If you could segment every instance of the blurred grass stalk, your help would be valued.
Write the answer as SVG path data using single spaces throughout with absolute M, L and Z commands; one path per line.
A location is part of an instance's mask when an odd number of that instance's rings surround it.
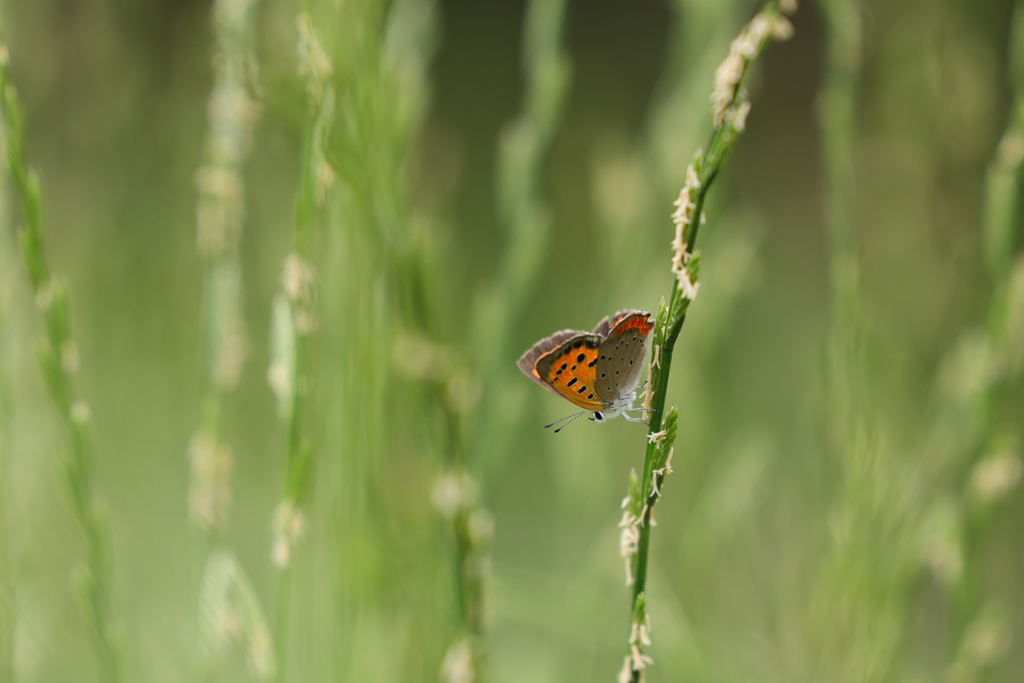
M 250 151 L 252 135 L 260 105 L 250 97 L 249 89 L 255 81 L 254 39 L 255 0 L 218 0 L 212 8 L 215 40 L 213 87 L 208 102 L 209 122 L 203 164 L 196 173 L 198 192 L 196 244 L 204 266 L 203 282 L 201 379 L 202 397 L 200 425 L 190 444 L 191 473 L 188 511 L 193 522 L 205 531 L 216 535 L 226 531 L 231 501 L 232 450 L 222 435 L 224 396 L 237 385 L 248 348 L 241 308 L 242 286 L 239 246 L 244 220 L 244 187 L 240 171 Z
M 853 145 L 857 132 L 855 103 L 862 61 L 863 25 L 859 0 L 819 0 L 827 37 L 827 58 L 817 111 L 823 139 L 823 160 L 827 175 L 826 228 L 828 234 L 831 305 L 826 378 L 828 402 L 825 417 L 828 449 L 838 464 L 839 483 L 828 515 L 831 537 L 812 600 L 806 629 L 811 656 L 805 664 L 814 674 L 831 676 L 840 681 L 881 680 L 894 668 L 905 609 L 906 588 L 918 560 L 908 541 L 916 499 L 912 483 L 914 470 L 880 440 L 867 403 L 860 398 L 864 367 L 861 349 L 859 311 L 859 264 L 854 234 L 856 215 Z
M 0 198 L 0 281 L 0 682 L 13 682 L 13 637 L 15 624 L 12 546 L 8 522 L 11 517 L 11 496 L 10 467 L 13 443 L 12 430 L 13 426 L 12 385 L 11 369 L 12 365 L 11 350 L 12 327 L 11 318 L 11 293 L 15 268 L 7 232 L 9 225 L 8 215 L 7 188 L 4 182 L 3 194 Z
M 328 205 L 322 290 L 323 328 L 324 366 L 316 388 L 325 401 L 323 446 L 318 445 L 317 486 L 325 479 L 329 506 L 338 529 L 333 540 L 341 566 L 333 573 L 341 628 L 328 639 L 341 649 L 342 676 L 358 680 L 382 677 L 382 663 L 375 653 L 388 651 L 387 669 L 415 678 L 436 677 L 442 632 L 431 600 L 411 619 L 392 610 L 397 603 L 385 591 L 403 593 L 438 591 L 432 580 L 438 548 L 435 520 L 416 506 L 413 520 L 409 503 L 426 501 L 409 495 L 396 500 L 394 486 L 408 486 L 424 494 L 430 486 L 394 421 L 402 396 L 396 389 L 396 373 L 417 376 L 422 368 L 401 362 L 402 348 L 426 349 L 429 364 L 435 345 L 424 335 L 431 322 L 415 290 L 425 287 L 426 238 L 412 216 L 406 188 L 411 145 L 429 103 L 428 69 L 436 42 L 435 6 L 433 0 L 358 0 L 346 4 L 319 3 L 335 12 L 330 21 L 313 22 L 332 52 L 337 92 L 337 125 L 331 148 L 338 183 Z M 412 563 L 424 569 L 413 576 L 401 571 Z M 430 442 L 411 444 L 415 452 Z M 427 374 L 440 371 L 432 365 Z
M 461 632 L 446 652 L 440 674 L 447 683 L 479 680 L 484 651 L 482 637 L 486 611 L 484 603 L 488 545 L 495 525 L 489 512 L 477 503 L 477 485 L 469 470 L 483 471 L 488 464 L 480 461 L 485 452 L 495 453 L 495 445 L 509 442 L 497 435 L 503 427 L 517 422 L 506 413 L 502 401 L 480 400 L 480 393 L 489 398 L 499 394 L 509 375 L 506 366 L 508 330 L 517 324 L 544 260 L 553 219 L 541 192 L 544 163 L 562 116 L 571 75 L 571 65 L 562 45 L 566 0 L 531 0 L 526 8 L 523 30 L 522 65 L 525 92 L 519 115 L 502 131 L 497 158 L 498 223 L 502 232 L 503 245 L 494 282 L 475 303 L 470 327 L 473 333 L 472 356 L 483 386 L 453 375 L 446 401 L 448 432 L 453 435 L 445 459 L 445 472 L 434 491 L 433 499 L 441 514 L 451 523 Z M 469 442 L 460 421 L 461 416 L 474 406 L 480 406 Z M 469 393 L 478 395 L 468 404 Z
M 553 218 L 541 191 L 544 164 L 561 120 L 572 73 L 571 62 L 562 45 L 562 37 L 566 6 L 565 0 L 531 0 L 526 9 L 523 30 L 522 67 L 525 90 L 520 113 L 502 132 L 497 159 L 497 196 L 499 225 L 505 241 L 493 293 L 502 300 L 498 308 L 502 313 L 498 331 L 491 339 L 502 340 L 507 339 L 506 331 L 518 322 L 527 299 L 534 289 L 537 275 L 545 259 Z M 504 358 L 504 344 L 496 344 L 488 348 L 497 358 Z M 497 368 L 499 362 L 485 363 L 487 368 Z
M 309 259 L 310 237 L 335 179 L 335 172 L 326 159 L 335 105 L 335 92 L 331 81 L 333 66 L 318 37 L 310 15 L 302 12 L 296 20 L 299 37 L 297 49 L 299 74 L 305 81 L 308 110 L 299 194 L 296 201 L 292 238 L 292 251 L 285 259 L 281 276 L 282 291 L 273 299 L 272 334 L 273 359 L 268 370 L 268 379 L 277 399 L 278 413 L 285 431 L 285 478 L 282 498 L 274 511 L 271 559 L 278 570 L 277 608 L 275 638 L 279 678 L 284 678 L 288 638 L 291 557 L 295 546 L 305 533 L 305 512 L 313 454 L 313 447 L 306 414 L 307 401 L 311 386 L 309 337 L 317 329 L 316 272 Z
M 809 599 L 806 628 L 809 657 L 802 663 L 809 676 L 856 683 L 889 678 L 901 673 L 914 581 L 923 566 L 919 542 L 928 522 L 925 512 L 936 491 L 928 486 L 934 464 L 926 450 L 911 455 L 887 442 L 885 416 L 874 411 L 868 383 L 860 309 L 860 266 L 856 240 L 857 206 L 853 148 L 858 134 L 856 107 L 863 56 L 863 8 L 859 0 L 819 0 L 827 35 L 827 60 L 817 109 L 823 140 L 823 162 L 827 173 L 826 228 L 828 234 L 831 312 L 826 354 L 826 384 L 828 400 L 824 414 L 827 449 L 837 465 L 837 484 L 827 514 L 830 535 Z
M 248 346 L 242 312 L 242 282 L 239 248 L 244 221 L 244 188 L 241 172 L 249 152 L 260 105 L 249 94 L 256 86 L 255 34 L 256 0 L 217 0 L 212 7 L 215 44 L 213 85 L 208 102 L 208 127 L 203 164 L 196 173 L 198 192 L 196 245 L 203 262 L 201 385 L 202 399 L 200 424 L 190 443 L 189 515 L 211 546 L 221 541 L 228 526 L 231 502 L 232 449 L 222 434 L 225 397 L 239 382 Z M 240 640 L 246 651 L 249 670 L 257 680 L 271 680 L 277 669 L 271 640 L 261 606 L 242 567 L 229 550 L 217 548 L 209 553 L 200 582 L 199 609 L 199 643 L 200 677 L 214 679 L 227 656 L 227 645 Z
M 526 7 L 522 32 L 521 66 L 525 88 L 518 116 L 506 125 L 499 138 L 496 177 L 497 211 L 502 245 L 494 280 L 474 300 L 470 324 L 471 346 L 469 353 L 478 376 L 474 386 L 462 381 L 463 411 L 479 406 L 468 430 L 459 429 L 459 443 L 434 494 L 435 505 L 453 525 L 454 548 L 462 631 L 445 653 L 441 674 L 446 683 L 480 680 L 484 652 L 482 635 L 487 610 L 484 603 L 486 571 L 490 564 L 487 552 L 495 524 L 489 512 L 476 501 L 477 486 L 469 470 L 484 473 L 493 469 L 509 450 L 509 428 L 519 422 L 503 397 L 517 393 L 504 391 L 512 375 L 507 366 L 509 332 L 521 319 L 525 305 L 533 291 L 547 251 L 553 218 L 541 191 L 545 161 L 562 118 L 572 73 L 571 63 L 563 45 L 566 0 L 531 0 Z M 451 504 L 455 498 L 444 491 L 460 491 L 458 507 Z M 467 393 L 477 394 L 467 405 Z
M 78 352 L 70 330 L 70 296 L 67 280 L 51 275 L 43 245 L 42 189 L 39 177 L 28 165 L 24 148 L 24 133 L 17 95 L 9 73 L 9 55 L 0 26 L 0 110 L 5 130 L 4 143 L 8 170 L 21 205 L 24 223 L 17 233 L 26 272 L 46 329 L 46 342 L 39 350 L 39 360 L 44 380 L 70 438 L 70 456 L 64 460 L 63 469 L 74 512 L 84 532 L 86 543 L 86 562 L 77 579 L 93 638 L 100 680 L 110 683 L 119 681 L 119 666 L 113 631 L 111 608 L 111 558 L 109 522 L 106 510 L 94 491 L 89 429 L 90 415 L 87 403 L 79 397 L 72 379 L 78 365 Z
M 862 58 L 862 20 L 859 0 L 818 0 L 828 36 L 826 68 L 817 106 L 827 180 L 826 219 L 830 251 L 829 276 L 831 287 L 831 320 L 828 355 L 829 411 L 829 435 L 832 448 L 837 451 L 851 443 L 857 410 L 859 390 L 855 383 L 864 370 L 860 361 L 859 326 L 859 266 L 854 237 L 856 183 L 853 164 L 852 145 L 857 131 L 854 105 Z
M 314 24 L 332 50 L 337 89 L 337 141 L 335 145 L 339 186 L 336 213 L 331 215 L 328 253 L 323 266 L 322 309 L 331 313 L 322 319 L 325 352 L 324 395 L 331 402 L 324 411 L 333 418 L 324 424 L 324 466 L 331 463 L 331 504 L 335 529 L 336 556 L 344 562 L 332 575 L 339 611 L 339 632 L 329 638 L 340 650 L 341 678 L 359 679 L 368 654 L 359 646 L 372 641 L 376 634 L 364 618 L 375 598 L 367 588 L 374 585 L 373 563 L 359 564 L 354 558 L 374 552 L 385 535 L 375 533 L 371 493 L 377 487 L 380 469 L 388 452 L 384 418 L 389 380 L 380 340 L 388 338 L 391 312 L 384 295 L 386 266 L 384 257 L 387 227 L 380 225 L 373 189 L 381 166 L 387 165 L 387 152 L 377 149 L 378 132 L 392 133 L 381 110 L 378 128 L 371 111 L 378 102 L 385 79 L 381 78 L 380 51 L 383 3 L 369 0 L 341 4 L 337 21 Z M 321 466 L 318 480 L 326 473 Z M 324 32 L 332 27 L 336 35 Z
M 859 328 L 857 258 L 854 245 L 855 206 L 852 149 L 857 130 L 854 114 L 862 46 L 860 7 L 854 0 L 821 0 L 829 38 L 829 58 L 819 112 L 830 188 L 828 223 L 831 249 L 832 313 L 829 354 L 829 438 L 840 465 L 840 485 L 829 517 L 833 537 L 815 593 L 808 636 L 821 660 L 816 664 L 836 680 L 877 680 L 898 672 L 916 575 L 927 566 L 948 595 L 952 621 L 947 676 L 950 681 L 973 680 L 1007 651 L 1009 634 L 999 606 L 980 599 L 980 542 L 994 502 L 1004 497 L 1020 478 L 1021 466 L 1015 440 L 999 423 L 997 405 L 1002 385 L 1019 376 L 1024 338 L 1024 260 L 1013 266 L 1024 150 L 1024 114 L 1021 96 L 1022 11 L 1016 10 L 1012 45 L 1016 94 L 1009 125 L 988 172 L 984 243 L 993 292 L 987 330 L 965 332 L 940 363 L 930 401 L 928 419 L 911 458 L 884 443 L 885 423 L 868 412 Z
M 547 257 L 553 217 L 541 191 L 545 161 L 563 115 L 572 75 L 572 65 L 562 43 L 566 0 L 531 0 L 526 9 L 523 32 L 522 63 L 524 94 L 519 115 L 502 130 L 497 157 L 497 207 L 502 246 L 494 280 L 474 303 L 472 324 L 473 356 L 483 382 L 483 395 L 472 438 L 474 452 L 493 452 L 492 459 L 509 451 L 499 445 L 509 443 L 509 428 L 517 423 L 503 398 L 511 378 L 519 379 L 513 364 L 508 363 L 510 331 L 522 320 L 524 308 L 536 286 L 538 275 Z M 483 467 L 494 463 L 477 463 Z
M 726 2 L 706 2 L 690 0 L 674 0 L 670 5 L 673 10 L 672 35 L 665 73 L 658 90 L 658 106 L 653 109 L 646 126 L 648 137 L 644 151 L 651 180 L 664 193 L 676 193 L 678 180 L 685 172 L 691 150 L 701 142 L 711 114 L 705 104 L 707 80 L 721 61 L 720 46 L 733 38 L 736 23 L 746 18 L 751 3 L 741 0 Z
M 933 571 L 948 590 L 952 612 L 948 678 L 954 682 L 975 680 L 1010 651 L 1009 615 L 1001 599 L 983 595 L 983 543 L 999 506 L 1018 485 L 1022 474 L 1020 421 L 1006 421 L 1002 407 L 1006 386 L 1020 377 L 1024 362 L 1024 256 L 1016 255 L 1020 243 L 1021 195 L 1024 182 L 1024 2 L 1015 3 L 1009 48 L 1011 102 L 1006 129 L 987 171 L 983 231 L 983 247 L 990 284 L 990 303 L 985 330 L 967 332 L 944 360 L 937 382 L 938 407 L 927 442 L 931 447 L 941 442 L 950 452 L 942 459 L 953 472 L 953 494 L 956 500 L 952 534 L 939 534 L 946 542 L 933 545 Z M 958 562 L 941 562 L 950 540 L 954 553 L 963 558 Z M 947 439 L 947 421 L 953 419 L 962 436 L 956 439 Z
M 686 181 L 675 204 L 677 209 L 672 217 L 676 229 L 671 270 L 675 277 L 668 303 L 662 300 L 655 320 L 644 407 L 650 411 L 643 477 L 638 479 L 632 471 L 628 495 L 623 501 L 624 514 L 621 523 L 620 551 L 626 563 L 626 584 L 632 586 L 631 625 L 628 648 L 619 677 L 620 683 L 642 681 L 646 666 L 653 660 L 643 652 L 651 643 L 649 636 L 650 627 L 645 592 L 653 508 L 661 494 L 664 477 L 670 473 L 678 416 L 675 406 L 665 412 L 665 399 L 674 348 L 690 302 L 697 296 L 700 254 L 693 249 L 699 226 L 704 221 L 703 208 L 708 190 L 743 130 L 750 105 L 745 86 L 750 67 L 773 40 L 786 40 L 792 35 L 792 25 L 785 15 L 796 10 L 796 2 L 770 0 L 731 44 L 729 54 L 716 71 L 714 87 L 711 97 L 714 130 L 705 152 L 699 149 L 686 173 Z

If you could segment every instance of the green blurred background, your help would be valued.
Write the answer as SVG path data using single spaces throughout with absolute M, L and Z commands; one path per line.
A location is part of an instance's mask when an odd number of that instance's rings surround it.
M 670 214 L 693 152 L 712 130 L 708 102 L 713 72 L 757 4 L 723 0 L 568 2 L 557 49 L 567 65 L 563 104 L 542 89 L 537 110 L 554 112 L 522 188 L 500 171 L 528 151 L 513 122 L 531 119 L 525 2 L 323 0 L 306 5 L 332 59 L 338 102 L 327 158 L 339 175 L 314 230 L 310 258 L 317 268 L 320 327 L 314 335 L 308 430 L 315 454 L 305 537 L 294 551 L 286 680 L 437 681 L 445 651 L 461 635 L 451 530 L 430 502 L 441 472 L 464 463 L 496 525 L 484 583 L 483 677 L 492 681 L 612 681 L 626 650 L 630 619 L 616 527 L 631 468 L 643 469 L 644 428 L 624 422 L 574 424 L 556 436 L 540 427 L 571 409 L 518 374 L 513 361 L 534 341 L 564 327 L 587 329 L 618 308 L 654 309 L 670 288 Z M 830 175 L 817 109 L 834 36 L 821 5 L 802 0 L 792 39 L 771 48 L 752 81 L 748 129 L 711 193 L 701 240 L 702 284 L 676 349 L 668 402 L 680 406 L 680 431 L 651 549 L 652 681 L 1018 681 L 1024 674 L 1024 583 L 1024 504 L 1016 489 L 1024 396 L 1018 370 L 992 370 L 993 317 L 1003 272 L 985 267 L 986 171 L 1015 115 L 1011 0 L 867 2 L 859 6 L 864 28 L 844 159 L 853 180 Z M 203 262 L 196 250 L 196 171 L 203 161 L 214 37 L 209 1 L 35 0 L 2 4 L 13 81 L 21 96 L 29 161 L 43 176 L 47 256 L 70 283 L 80 393 L 91 407 L 96 490 L 108 509 L 112 544 L 112 608 L 124 681 L 245 680 L 256 677 L 241 647 L 223 652 L 208 671 L 199 623 L 202 573 L 213 548 L 229 548 L 248 575 L 265 616 L 276 619 L 277 572 L 271 561 L 271 519 L 284 487 L 285 436 L 268 382 L 272 301 L 291 242 L 308 110 L 295 60 L 297 2 L 262 1 L 256 9 L 259 117 L 243 172 L 246 216 L 240 246 L 247 356 L 237 388 L 225 395 L 223 436 L 232 448 L 230 525 L 216 535 L 189 524 L 189 443 L 201 420 Z M 43 327 L 16 250 L 17 197 L 4 191 L 0 286 L 3 547 L 3 675 L 19 681 L 97 680 L 96 656 L 74 585 L 86 549 L 58 470 L 68 442 L 34 362 Z M 839 310 L 830 270 L 829 210 L 836 198 L 850 225 L 859 278 L 854 306 Z M 847 324 L 857 351 L 842 382 L 831 369 L 829 350 Z M 998 496 L 977 494 L 977 466 L 996 457 L 1004 469 Z M 855 405 L 853 424 L 835 431 L 845 400 Z M 1009 334 L 1011 357 L 1024 340 Z

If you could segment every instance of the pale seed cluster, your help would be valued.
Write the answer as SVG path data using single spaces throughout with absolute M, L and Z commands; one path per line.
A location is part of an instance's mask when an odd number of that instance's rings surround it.
M 997 604 L 990 602 L 982 607 L 972 623 L 966 628 L 956 660 L 949 668 L 945 678 L 956 683 L 978 680 L 986 670 L 990 669 L 994 663 L 1006 656 L 1013 642 L 1013 634 L 1009 624 L 1008 616 Z
M 289 564 L 291 555 L 299 540 L 304 537 L 306 525 L 305 517 L 300 508 L 291 500 L 286 498 L 279 503 L 274 512 L 272 524 L 273 539 L 271 556 L 274 563 L 279 569 L 285 569 Z
M 658 488 L 658 476 L 663 477 L 668 474 L 673 472 L 671 465 L 672 458 L 674 453 L 674 445 L 670 450 L 664 466 L 652 471 L 652 480 L 651 497 L 659 496 L 660 492 Z
M 1024 138 L 1019 131 L 1014 130 L 1010 130 L 1003 136 L 998 145 L 996 151 L 997 156 L 1000 162 L 1007 166 L 1013 167 L 1021 163 L 1024 158 Z
M 85 426 L 89 421 L 91 416 L 91 412 L 87 403 L 83 399 L 78 399 L 71 405 L 70 415 L 73 422 L 79 426 Z
M 190 442 L 188 454 L 190 464 L 189 513 L 191 521 L 206 530 L 224 530 L 227 525 L 231 502 L 231 489 L 230 484 L 233 461 L 231 447 L 226 443 L 219 441 L 205 430 L 201 429 L 193 435 Z
M 449 348 L 445 345 L 434 342 L 425 335 L 413 332 L 397 335 L 393 349 L 393 358 L 395 366 L 405 375 L 416 380 L 425 381 L 443 382 L 457 364 Z
M 307 93 L 313 102 L 320 102 L 323 97 L 327 83 L 333 72 L 333 64 L 321 44 L 313 28 L 312 20 L 307 13 L 301 13 L 296 20 L 297 27 L 299 34 L 299 40 L 297 45 L 298 69 L 299 74 L 307 80 Z
M 243 646 L 250 674 L 258 681 L 271 680 L 276 670 L 273 644 L 268 627 L 255 599 L 253 588 L 243 570 L 233 555 L 223 552 L 216 552 L 211 558 L 203 577 L 200 604 L 200 640 L 205 656 L 221 662 L 228 654 L 229 648 L 236 643 Z
M 673 204 L 677 207 L 671 216 L 675 227 L 675 235 L 671 244 L 673 251 L 673 256 L 671 270 L 676 275 L 681 293 L 683 297 L 692 301 L 696 296 L 700 284 L 693 282 L 688 266 L 692 253 L 688 251 L 688 246 L 684 240 L 686 228 L 693 223 L 696 206 L 694 200 L 695 196 L 701 185 L 692 163 L 687 167 L 686 182 L 680 192 L 679 196 Z
M 235 116 L 219 111 L 229 106 L 221 101 L 230 97 L 238 98 L 235 105 L 239 109 L 248 106 L 248 97 L 243 88 L 231 86 L 231 93 L 217 92 L 230 87 L 217 84 L 211 96 L 210 112 L 211 120 L 211 137 L 209 145 L 213 159 L 197 171 L 195 180 L 199 195 L 197 210 L 197 247 L 201 255 L 209 259 L 219 258 L 237 248 L 244 218 L 244 204 L 243 187 L 237 166 L 233 162 L 241 156 L 241 150 L 235 147 L 235 138 L 242 134 L 237 130 L 232 134 L 225 132 L 218 138 L 213 117 Z M 220 125 L 241 127 L 243 122 L 239 116 L 229 124 L 225 122 Z M 243 97 L 247 104 L 240 103 Z
M 295 358 L 296 334 L 289 301 L 284 294 L 280 293 L 274 297 L 272 308 L 271 347 L 271 361 L 268 367 L 267 380 L 277 400 L 279 417 L 286 423 L 290 419 L 294 404 L 295 376 Z
M 657 525 L 650 510 L 650 499 L 660 495 L 658 487 L 658 476 L 663 477 L 667 474 L 672 473 L 671 463 L 675 447 L 671 447 L 663 467 L 653 470 L 651 491 L 639 514 L 634 516 L 631 511 L 631 496 L 624 497 L 621 504 L 623 513 L 618 525 L 620 529 L 619 551 L 625 567 L 625 582 L 627 586 L 632 586 L 635 580 L 633 574 L 633 561 L 637 552 L 640 535 L 640 528 L 646 519 L 648 524 L 653 527 Z M 649 442 L 657 444 L 657 448 L 661 448 L 667 435 L 667 429 L 648 435 Z
M 652 353 L 652 358 L 647 368 L 647 379 L 645 384 L 642 407 L 646 412 L 650 410 L 654 395 L 653 388 L 653 367 L 660 367 L 660 346 L 655 343 Z
M 222 262 L 211 276 L 214 281 L 211 305 L 215 310 L 216 326 L 216 348 L 212 379 L 221 391 L 229 391 L 236 386 L 241 376 L 243 366 L 249 351 L 249 344 L 244 320 L 241 313 L 242 285 L 239 263 L 235 260 Z
M 79 357 L 76 343 L 71 339 L 67 339 L 61 344 L 60 351 L 61 365 L 65 372 L 69 375 L 76 373 L 79 363 Z
M 478 593 L 490 572 L 489 544 L 494 535 L 494 520 L 490 513 L 477 503 L 477 485 L 469 474 L 463 470 L 443 474 L 438 480 L 431 494 L 432 503 L 444 519 L 456 525 L 456 534 L 463 534 L 468 543 L 463 561 L 466 580 L 476 583 Z M 446 683 L 474 683 L 478 678 L 478 650 L 474 636 L 466 636 L 457 640 L 448 648 L 441 666 L 440 679 Z M 470 605 L 470 611 L 479 612 L 481 604 Z M 478 613 L 473 615 L 471 621 L 478 621 L 484 616 Z
M 634 579 L 632 572 L 632 563 L 637 551 L 640 534 L 639 530 L 641 522 L 641 518 L 633 515 L 630 511 L 629 507 L 631 500 L 628 495 L 622 502 L 623 514 L 618 526 L 621 530 L 619 547 L 620 551 L 620 557 L 624 560 L 625 568 L 625 581 L 627 586 L 633 585 Z
M 323 205 L 327 197 L 328 192 L 336 180 L 337 176 L 333 168 L 322 155 L 316 165 L 316 172 L 314 180 L 314 200 L 318 206 Z
M 268 629 L 257 629 L 250 637 L 246 657 L 248 668 L 258 680 L 270 680 L 274 665 L 273 646 Z
M 316 275 L 314 267 L 300 255 L 293 252 L 286 257 L 284 262 L 281 279 L 282 287 L 290 303 L 296 332 L 300 335 L 306 336 L 316 330 L 318 324 L 315 314 L 316 292 Z
M 482 389 L 480 382 L 472 372 L 466 369 L 467 363 L 461 362 L 448 346 L 433 341 L 423 334 L 415 333 L 398 334 L 393 349 L 393 360 L 397 368 L 404 374 L 416 380 L 436 382 L 444 386 L 449 407 L 456 413 L 463 414 L 473 409 L 481 397 Z
M 746 116 L 749 111 L 749 103 L 738 89 L 750 61 L 757 55 L 766 39 L 770 37 L 782 42 L 793 35 L 793 27 L 788 18 L 782 14 L 776 14 L 768 18 L 763 13 L 755 16 L 730 46 L 730 50 L 726 58 L 715 71 L 713 90 L 710 99 L 712 105 L 713 121 L 716 128 L 730 122 L 739 132 L 744 129 Z M 779 4 L 783 12 L 790 13 L 796 9 L 796 3 L 791 1 Z M 737 104 L 738 97 L 743 100 Z
M 940 526 L 929 534 L 924 554 L 924 558 L 929 568 L 939 583 L 947 587 L 951 587 L 957 584 L 962 577 L 964 561 L 959 528 L 957 519 L 944 520 L 946 526 Z
M 1018 258 L 1010 277 L 1007 288 L 1005 304 L 1006 318 L 1002 346 L 1005 350 L 1003 361 L 1006 367 L 1006 371 L 1013 374 L 1019 372 L 1024 364 L 1024 258 Z
M 1015 488 L 1024 472 L 1020 457 L 1014 448 L 1008 447 L 1002 452 L 987 456 L 976 464 L 973 469 L 970 478 L 969 489 L 972 496 L 977 502 L 984 504 L 991 504 L 998 501 Z
M 482 581 L 489 568 L 489 559 L 486 553 L 487 547 L 494 535 L 494 519 L 487 509 L 477 504 L 477 485 L 471 476 L 464 471 L 444 473 L 438 480 L 431 493 L 431 500 L 434 506 L 446 521 L 454 521 L 465 525 L 464 530 L 470 546 L 465 560 L 467 575 Z
M 661 431 L 648 434 L 647 438 L 649 443 L 654 443 L 658 449 L 660 448 L 664 441 L 667 435 L 667 430 L 663 430 Z
M 644 670 L 646 666 L 653 663 L 652 658 L 644 654 L 642 648 L 651 646 L 650 633 L 650 617 L 646 613 L 642 622 L 633 621 L 631 625 L 631 631 L 628 643 L 631 652 L 624 657 L 623 665 L 618 674 L 617 683 L 629 683 L 632 679 L 633 672 L 640 672 L 639 680 L 644 681 Z
M 218 390 L 228 391 L 237 384 L 248 349 L 244 323 L 240 310 L 242 285 L 237 253 L 244 220 L 244 188 L 240 170 L 251 145 L 252 133 L 260 112 L 259 103 L 250 97 L 248 86 L 251 68 L 250 49 L 243 40 L 253 4 L 251 0 L 219 0 L 215 8 L 219 49 L 214 59 L 215 77 L 208 103 L 208 132 L 204 163 L 197 171 L 195 180 L 199 195 L 196 212 L 196 238 L 199 254 L 215 268 L 209 277 L 211 320 L 215 321 L 209 336 L 214 344 L 212 378 Z
M 470 637 L 465 637 L 452 644 L 446 652 L 441 666 L 440 677 L 444 683 L 474 683 L 477 679 L 477 669 L 475 660 L 473 643 Z
M 466 512 L 473 504 L 476 498 L 476 484 L 470 475 L 464 471 L 445 473 L 439 478 L 433 489 L 431 496 L 432 503 L 445 520 L 453 520 L 457 514 Z

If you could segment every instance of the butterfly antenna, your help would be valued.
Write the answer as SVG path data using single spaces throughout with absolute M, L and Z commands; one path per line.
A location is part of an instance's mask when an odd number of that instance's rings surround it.
M 582 411 L 559 419 L 544 427 L 545 428 L 550 428 L 564 420 L 572 420 L 589 411 Z
M 589 411 L 583 411 L 572 416 L 562 425 L 556 429 L 555 429 L 553 433 L 557 433 L 561 431 L 566 426 L 582 415 Z

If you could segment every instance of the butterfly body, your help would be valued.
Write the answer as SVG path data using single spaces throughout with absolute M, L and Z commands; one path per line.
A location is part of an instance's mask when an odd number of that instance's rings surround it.
M 592 332 L 564 330 L 538 342 L 519 359 L 518 366 L 526 375 L 549 391 L 592 413 L 590 419 L 599 423 L 622 414 L 629 421 L 641 421 L 626 414 L 632 408 L 646 351 L 647 338 L 653 326 L 648 312 L 635 310 L 620 312 L 602 320 Z

